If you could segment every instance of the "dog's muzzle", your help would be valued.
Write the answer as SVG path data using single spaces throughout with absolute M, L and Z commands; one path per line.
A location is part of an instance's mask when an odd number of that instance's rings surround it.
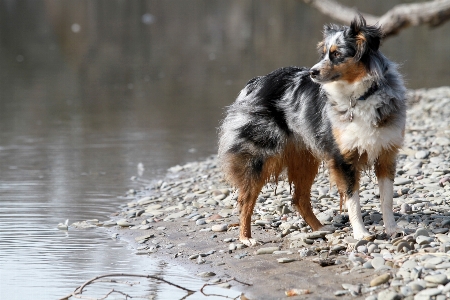
M 312 68 L 314 69 L 310 69 L 310 73 L 309 71 L 311 78 L 315 78 L 314 79 L 320 74 L 320 70 L 316 69 Z

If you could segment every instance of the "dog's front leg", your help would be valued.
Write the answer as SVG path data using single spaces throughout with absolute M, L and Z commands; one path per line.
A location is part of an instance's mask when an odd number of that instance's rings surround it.
M 372 235 L 370 233 L 365 227 L 362 217 L 361 210 L 359 193 L 358 190 L 355 190 L 352 195 L 346 195 L 346 203 L 349 215 L 349 219 L 351 224 L 353 228 L 353 234 L 354 238 L 358 240 L 365 239 L 372 239 Z
M 395 161 L 397 153 L 397 150 L 392 150 L 390 151 L 384 151 L 380 156 L 374 166 L 375 171 L 378 181 L 380 196 L 381 208 L 386 234 L 390 236 L 394 236 L 398 233 L 403 233 L 403 229 L 398 227 L 395 220 L 393 212 L 393 183 L 395 175 L 396 162 Z
M 359 194 L 359 185 L 360 171 L 353 165 L 336 159 L 329 162 L 329 167 L 331 175 L 331 180 L 335 182 L 339 191 L 341 204 L 345 203 L 348 210 L 350 222 L 352 226 L 354 238 L 358 240 L 365 239 L 371 240 L 373 237 L 365 227 L 362 217 Z

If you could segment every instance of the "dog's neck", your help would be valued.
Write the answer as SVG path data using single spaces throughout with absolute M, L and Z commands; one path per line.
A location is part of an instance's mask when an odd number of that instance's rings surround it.
M 337 104 L 345 104 L 349 103 L 350 98 L 353 101 L 367 94 L 368 91 L 373 87 L 374 81 L 372 77 L 367 77 L 362 80 L 354 83 L 350 83 L 346 81 L 341 80 L 328 83 L 322 85 L 323 90 L 328 94 L 329 99 Z

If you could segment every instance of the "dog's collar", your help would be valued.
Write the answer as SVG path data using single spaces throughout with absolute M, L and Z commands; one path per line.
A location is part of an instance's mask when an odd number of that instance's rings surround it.
M 379 87 L 377 83 L 375 82 L 373 82 L 370 88 L 362 95 L 358 98 L 355 100 L 362 100 L 360 101 L 366 100 L 371 96 L 377 91 Z
M 352 100 L 352 97 L 349 97 L 349 108 L 344 118 L 344 119 L 348 119 L 351 123 L 353 119 L 353 110 L 354 106 L 356 106 L 358 100 L 362 101 L 366 100 L 371 96 L 377 91 L 379 87 L 377 83 L 375 82 L 373 82 L 370 88 L 362 95 L 354 100 Z

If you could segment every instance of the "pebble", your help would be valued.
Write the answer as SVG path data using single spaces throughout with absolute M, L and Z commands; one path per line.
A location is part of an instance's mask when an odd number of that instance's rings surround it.
M 267 248 L 262 248 L 258 249 L 255 253 L 257 255 L 268 254 L 272 254 L 274 252 L 279 250 L 279 247 L 265 247 Z
M 279 263 L 289 263 L 295 261 L 295 259 L 291 258 L 278 258 L 277 261 Z
M 217 232 L 222 232 L 227 231 L 228 227 L 228 225 L 226 224 L 222 224 L 218 225 L 213 225 L 211 228 L 212 231 Z
M 434 275 L 429 275 L 424 277 L 424 280 L 428 282 L 439 284 L 446 284 L 448 281 L 447 276 L 444 274 L 438 274 Z
M 402 296 L 396 292 L 391 290 L 382 290 L 384 291 L 380 291 L 377 296 L 377 300 L 398 300 L 402 299 Z
M 374 269 L 379 269 L 383 267 L 385 263 L 385 259 L 381 257 L 375 257 L 371 262 Z
M 385 274 L 380 275 L 376 277 L 370 281 L 370 286 L 372 287 L 380 285 L 385 283 L 389 281 L 390 277 L 391 278 L 389 273 L 385 273 Z
M 124 219 L 121 219 L 119 220 L 115 223 L 118 223 L 116 224 L 122 227 L 129 227 L 134 225 L 130 223 L 129 224 L 128 220 Z
M 217 275 L 213 272 L 200 272 L 202 273 L 198 273 L 197 276 L 202 277 L 211 277 Z
M 204 218 L 196 220 L 196 225 L 205 225 L 206 224 L 206 220 Z

